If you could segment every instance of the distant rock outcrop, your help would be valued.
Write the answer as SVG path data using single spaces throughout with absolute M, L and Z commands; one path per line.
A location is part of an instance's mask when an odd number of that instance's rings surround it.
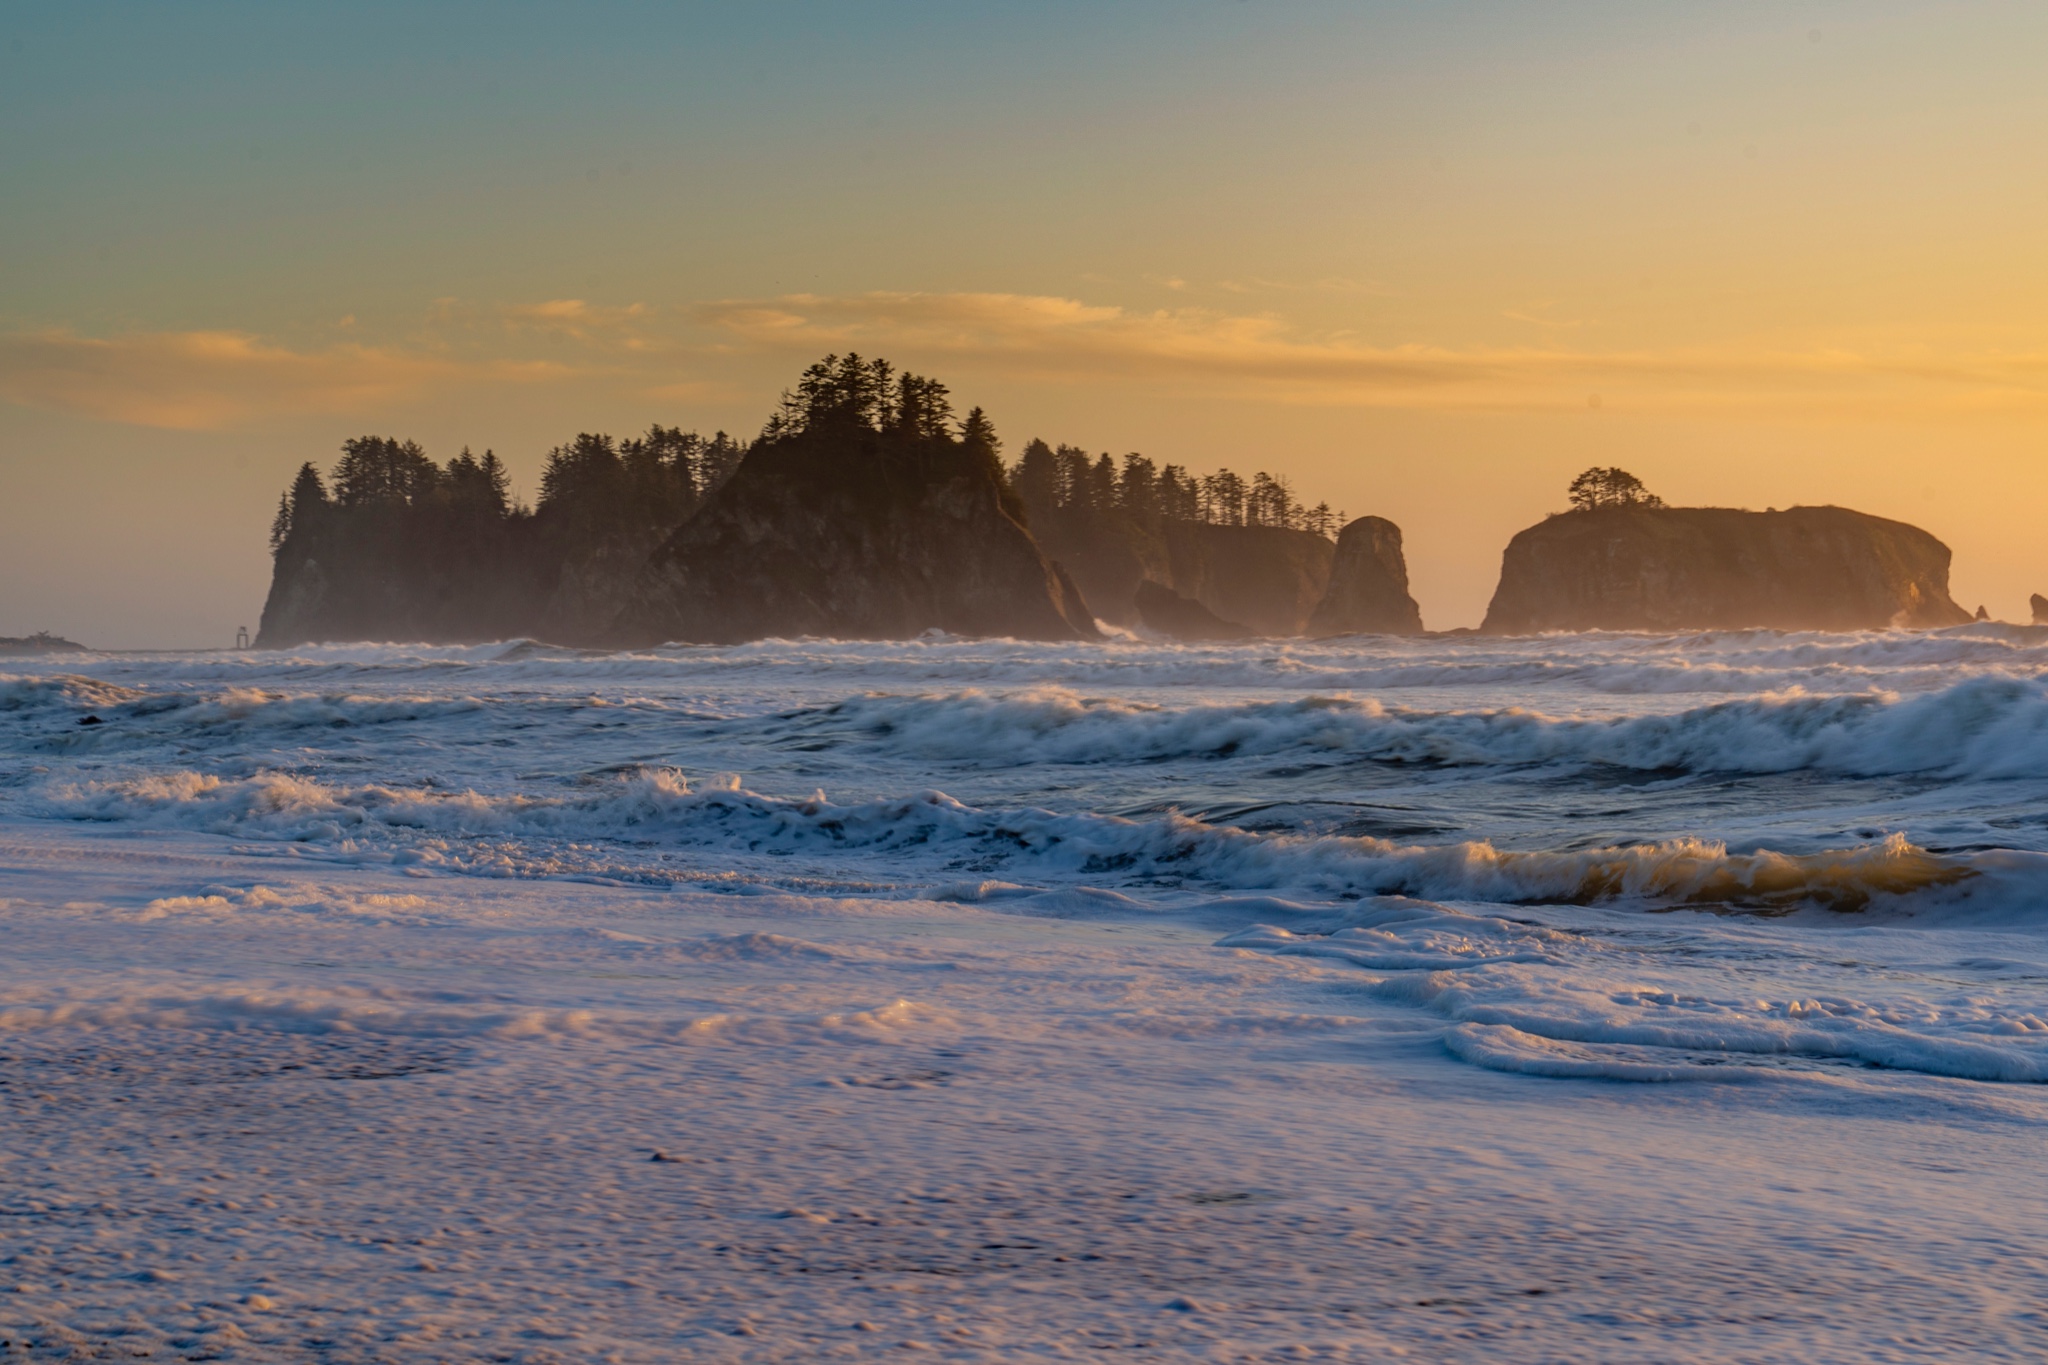
M 0 637 L 0 655 L 31 655 L 55 653 L 86 652 L 87 647 L 64 638 L 40 631 L 28 637 Z
M 1134 595 L 1134 603 L 1144 627 L 1158 634 L 1182 641 L 1223 641 L 1249 638 L 1255 633 L 1247 627 L 1221 618 L 1201 603 L 1148 580 L 1139 584 Z
M 1362 633 L 1419 634 L 1423 628 L 1419 608 L 1409 591 L 1401 531 L 1392 521 L 1367 515 L 1343 527 L 1337 539 L 1328 587 L 1306 623 L 1308 633 L 1322 635 Z
M 1501 578 L 1481 630 L 1498 635 L 1579 630 L 1742 629 L 1843 630 L 1954 625 L 1972 619 L 1948 594 L 1950 549 L 1915 526 L 1827 505 L 1759 513 L 1734 509 L 1614 507 L 1556 515 L 1515 535 L 1504 553 Z
M 2037 625 L 2048 624 L 2048 598 L 2036 592 L 2030 596 L 2030 604 L 2032 623 Z
M 627 644 L 662 642 L 731 643 L 770 636 L 827 635 L 849 638 L 904 638 L 932 629 L 962 634 L 1042 639 L 1093 637 L 1099 633 L 1081 596 L 1005 507 L 998 465 L 961 443 L 942 437 L 904 441 L 854 423 L 757 442 L 728 481 L 660 547 L 609 634 Z

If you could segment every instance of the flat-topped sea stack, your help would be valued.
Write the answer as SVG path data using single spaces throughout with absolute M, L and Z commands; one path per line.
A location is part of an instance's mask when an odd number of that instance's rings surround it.
M 1949 595 L 1950 549 L 1918 527 L 1834 506 L 1798 507 L 1780 511 L 1635 506 L 1598 508 L 1558 514 L 1517 534 L 1504 552 L 1501 577 L 1481 630 L 1493 634 L 1530 634 L 1550 631 L 1731 629 L 1842 630 L 1948 626 L 1972 619 Z
M 1401 531 L 1392 521 L 1367 515 L 1344 525 L 1338 537 L 1327 589 L 1308 620 L 1307 631 L 1314 635 L 1360 634 L 1420 634 L 1423 628 L 1419 608 L 1409 591 Z

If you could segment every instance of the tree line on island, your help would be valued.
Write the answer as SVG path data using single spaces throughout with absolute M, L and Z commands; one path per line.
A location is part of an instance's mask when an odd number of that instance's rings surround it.
M 468 449 L 438 466 L 417 442 L 371 435 L 345 440 L 340 457 L 326 478 L 312 462 L 304 463 L 278 505 L 269 540 L 274 555 L 283 552 L 294 537 L 341 534 L 377 538 L 413 533 L 473 539 L 500 527 L 532 522 L 544 537 L 590 543 L 612 533 L 636 534 L 654 526 L 668 528 L 687 518 L 739 463 L 747 447 L 721 430 L 711 438 L 655 424 L 645 435 L 616 441 L 609 435 L 585 433 L 547 453 L 536 511 L 514 498 L 508 469 L 492 450 L 477 458 Z
M 1058 516 L 1121 516 L 1149 524 L 1170 520 L 1194 523 L 1282 527 L 1329 536 L 1344 523 L 1343 513 L 1322 502 L 1310 509 L 1297 500 L 1286 477 L 1259 471 L 1248 481 L 1226 467 L 1198 477 L 1176 464 L 1159 465 L 1136 451 L 1122 456 L 1121 466 L 1106 452 L 1093 456 L 1081 448 L 1032 439 L 1006 475 L 1031 516 L 1041 521 Z
M 980 407 L 959 416 L 941 382 L 849 353 L 809 365 L 752 440 L 657 425 L 625 440 L 588 432 L 548 452 L 533 507 L 516 498 L 504 463 L 490 450 L 435 463 L 416 442 L 374 435 L 349 439 L 330 472 L 305 463 L 281 498 L 272 528 L 273 580 L 258 641 L 278 646 L 324 639 L 471 641 L 520 637 L 590 645 L 739 640 L 772 635 L 902 636 L 929 629 L 1043 639 L 1094 635 L 1100 622 L 1188 638 L 1421 630 L 1396 525 L 1303 504 L 1282 476 L 1191 471 L 1133 452 L 1120 459 L 1034 438 L 1007 464 L 993 424 Z M 1947 548 L 1917 529 L 1832 507 L 1763 514 L 1721 509 L 1669 509 L 1626 470 L 1595 466 L 1570 485 L 1571 512 L 1515 537 L 1484 630 L 1695 624 L 1944 623 L 1962 614 L 1947 597 Z
M 416 441 L 368 435 L 344 441 L 341 456 L 327 475 L 306 461 L 280 500 L 269 539 L 275 555 L 298 533 L 308 536 L 337 526 L 374 539 L 413 533 L 471 538 L 491 524 L 534 522 L 542 538 L 584 544 L 678 526 L 737 468 L 751 444 L 719 431 L 711 437 L 657 424 L 643 435 L 617 440 L 607 434 L 582 433 L 546 455 L 535 508 L 514 498 L 508 467 L 489 449 L 479 459 L 466 447 L 444 465 L 437 465 Z M 1325 501 L 1310 509 L 1298 501 L 1287 478 L 1258 470 L 1247 480 L 1226 467 L 1202 476 L 1132 451 L 1121 458 L 1033 438 L 1013 465 L 1003 466 L 994 426 L 978 406 L 956 421 L 945 384 L 894 369 L 888 361 L 833 356 L 808 368 L 760 434 L 761 441 L 783 440 L 821 423 L 852 422 L 880 432 L 957 440 L 990 468 L 1013 496 L 1008 509 L 1022 522 L 1117 516 L 1150 525 L 1169 520 L 1218 525 L 1284 527 L 1330 537 L 1345 519 Z

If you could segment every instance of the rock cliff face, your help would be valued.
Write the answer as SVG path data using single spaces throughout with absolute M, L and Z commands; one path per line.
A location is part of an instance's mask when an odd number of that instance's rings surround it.
M 961 634 L 1064 640 L 1098 634 L 1084 600 L 1005 507 L 993 465 L 979 462 L 955 442 L 909 447 L 857 433 L 829 438 L 801 435 L 754 446 L 731 478 L 661 546 L 607 634 L 620 643 L 729 643 L 770 636 L 812 634 L 856 638 L 904 638 L 935 628 Z
M 1400 528 L 1384 518 L 1365 516 L 1343 527 L 1337 539 L 1328 587 L 1307 622 L 1308 633 L 1322 635 L 1360 633 L 1419 634 L 1423 628 L 1419 608 L 1410 594 Z
M 1141 584 L 1150 582 L 1196 602 L 1225 621 L 1245 626 L 1249 635 L 1284 636 L 1301 634 L 1329 582 L 1334 548 L 1327 538 L 1302 530 L 1175 521 L 1145 528 L 1106 521 L 1068 521 L 1033 527 L 1046 551 L 1071 573 L 1089 603 L 1104 620 L 1134 626 L 1143 619 L 1136 596 Z
M 1242 624 L 1261 637 L 1299 635 L 1329 583 L 1335 548 L 1327 538 L 1307 531 L 1277 527 L 1239 526 L 1188 522 L 1168 524 L 1164 532 L 1168 577 L 1164 582 L 1181 595 L 1194 599 L 1227 621 Z
M 1222 641 L 1250 638 L 1253 633 L 1249 628 L 1223 619 L 1196 600 L 1185 597 L 1157 583 L 1147 580 L 1139 583 L 1134 596 L 1135 605 L 1145 629 L 1182 641 Z
M 1760 513 L 1716 508 L 1611 508 L 1560 514 L 1517 534 L 1504 552 L 1501 579 L 1481 630 L 1495 635 L 1595 629 L 1645 630 L 1761 628 L 1835 630 L 1944 626 L 1969 621 L 1970 615 L 1949 598 L 1949 547 L 1915 526 L 1826 505 Z
M 356 527 L 329 523 L 299 534 L 277 557 L 257 639 L 260 648 L 286 648 L 311 642 L 372 640 L 472 643 L 537 633 L 534 605 L 547 591 L 529 527 L 491 527 L 478 537 L 449 534 L 420 536 L 400 551 L 395 534 L 350 534 Z

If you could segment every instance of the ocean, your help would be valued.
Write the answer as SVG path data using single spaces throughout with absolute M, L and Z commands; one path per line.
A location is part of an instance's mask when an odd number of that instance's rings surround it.
M 1384 638 L 1230 643 L 799 640 L 612 653 L 510 643 L 66 656 L 0 661 L 1 1090 L 16 1246 L 0 1327 L 36 1349 L 191 1343 L 255 1359 L 799 1359 L 931 1349 L 969 1360 L 1128 1352 L 1169 1358 L 1776 1359 L 2038 1358 L 2048 1346 L 2038 1228 L 2048 1065 L 2048 629 L 1982 624 L 1932 632 Z

